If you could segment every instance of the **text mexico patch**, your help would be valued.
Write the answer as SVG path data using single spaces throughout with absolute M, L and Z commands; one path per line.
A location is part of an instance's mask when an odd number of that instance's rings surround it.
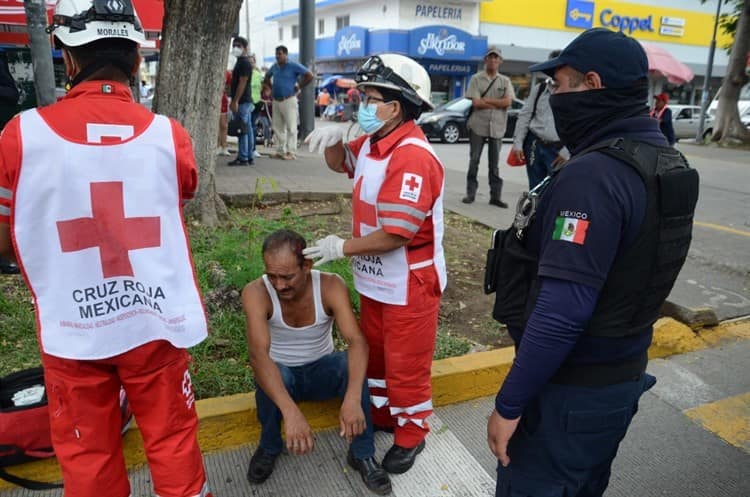
M 408 173 L 404 173 L 403 177 L 401 190 L 399 198 L 404 200 L 408 200 L 415 203 L 419 200 L 423 178 L 419 175 Z
M 552 236 L 553 240 L 559 240 L 571 242 L 582 245 L 584 243 L 588 227 L 589 227 L 589 221 L 575 218 L 557 216 L 555 223 L 555 228 Z

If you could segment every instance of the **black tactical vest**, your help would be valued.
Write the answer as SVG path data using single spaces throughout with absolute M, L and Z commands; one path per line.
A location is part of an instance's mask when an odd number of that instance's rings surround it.
M 598 143 L 580 153 L 580 155 L 597 151 L 624 162 L 636 170 L 646 186 L 647 205 L 642 225 L 631 246 L 616 257 L 601 292 L 593 315 L 585 330 L 587 334 L 596 336 L 621 337 L 637 334 L 647 330 L 657 320 L 661 306 L 669 294 L 686 259 L 692 236 L 693 216 L 698 197 L 699 179 L 697 171 L 691 168 L 682 154 L 671 147 L 662 147 L 622 138 L 617 138 Z M 494 319 L 522 330 L 535 305 L 539 289 L 537 257 L 523 247 L 523 232 L 516 226 L 495 236 L 494 271 L 489 271 L 497 293 L 493 314 Z

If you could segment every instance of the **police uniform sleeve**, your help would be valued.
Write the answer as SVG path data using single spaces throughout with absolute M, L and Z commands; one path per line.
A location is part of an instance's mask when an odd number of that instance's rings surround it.
M 603 286 L 618 250 L 624 250 L 634 239 L 644 218 L 646 199 L 645 186 L 636 172 L 629 166 L 599 153 L 593 153 L 570 163 L 558 176 L 555 182 L 543 197 L 542 229 L 540 242 L 539 275 L 575 282 L 600 290 Z
M 184 204 L 194 198 L 198 183 L 198 174 L 193 146 L 191 138 L 187 131 L 176 121 L 171 119 L 174 139 L 177 168 L 180 191 L 180 198 Z
M 384 231 L 390 234 L 398 235 L 410 240 L 417 234 L 430 211 L 440 190 L 438 174 L 439 166 L 428 151 L 413 145 L 407 145 L 395 151 L 386 170 L 385 178 L 380 190 L 377 201 L 378 219 Z
M 8 122 L 0 136 L 0 224 L 10 224 L 11 210 L 15 186 L 20 166 L 21 155 L 20 132 L 20 116 L 15 116 L 12 120 Z

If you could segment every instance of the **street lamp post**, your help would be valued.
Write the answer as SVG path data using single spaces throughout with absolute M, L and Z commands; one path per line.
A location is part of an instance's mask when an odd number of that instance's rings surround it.
M 702 143 L 705 123 L 705 119 L 708 106 L 708 100 L 710 80 L 712 72 L 713 63 L 716 44 L 716 38 L 721 5 L 721 0 L 718 0 L 712 39 L 710 44 L 708 60 L 701 98 L 701 108 L 698 131 L 696 137 L 696 142 Z

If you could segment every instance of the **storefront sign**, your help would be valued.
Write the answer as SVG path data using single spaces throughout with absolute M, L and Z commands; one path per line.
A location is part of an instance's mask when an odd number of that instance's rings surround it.
M 476 70 L 476 66 L 468 63 L 463 64 L 461 63 L 448 63 L 431 62 L 424 64 L 429 74 L 473 74 Z
M 713 9 L 708 9 L 697 1 L 692 8 L 679 9 L 668 6 L 678 2 L 645 2 L 641 0 L 624 1 L 620 0 L 525 0 L 521 2 L 482 2 L 480 6 L 480 23 L 516 26 L 531 28 L 577 32 L 584 29 L 601 27 L 624 32 L 640 40 L 649 40 L 700 46 L 707 46 L 712 37 L 712 30 L 714 23 Z M 721 31 L 717 35 L 717 43 L 721 45 L 731 44 L 731 38 Z
M 365 42 L 367 32 L 365 28 L 354 26 L 350 26 L 337 31 L 334 37 L 337 57 L 363 57 L 365 54 Z
M 414 30 L 410 33 L 410 52 L 424 58 L 453 58 L 457 57 L 461 58 L 468 55 L 470 42 L 471 39 L 469 34 L 463 31 L 448 27 L 433 26 Z
M 417 4 L 415 8 L 415 17 L 432 18 L 446 20 L 462 20 L 463 9 L 460 7 L 451 7 L 427 4 Z

